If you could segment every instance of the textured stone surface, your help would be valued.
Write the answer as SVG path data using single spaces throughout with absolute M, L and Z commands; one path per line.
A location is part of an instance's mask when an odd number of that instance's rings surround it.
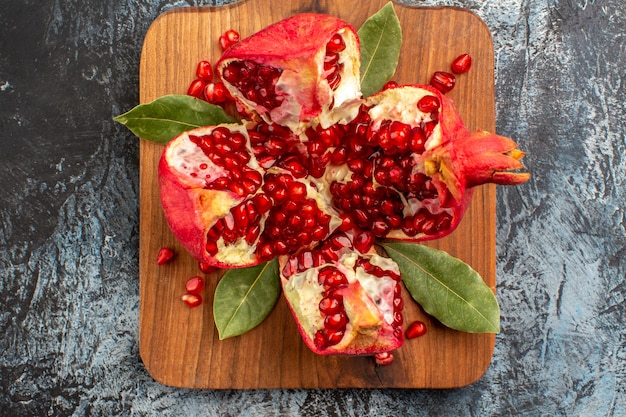
M 526 0 L 404 1 L 419 6 L 450 5 L 471 9 L 491 28 L 496 52 L 497 127 L 500 134 L 513 136 L 529 154 L 525 161 L 534 177 L 524 186 L 498 190 L 498 297 L 502 310 L 502 333 L 498 335 L 492 364 L 483 378 L 467 388 L 447 391 L 386 390 L 262 391 L 197 391 L 169 388 L 156 383 L 146 373 L 138 356 L 138 141 L 110 118 L 137 104 L 139 51 L 146 31 L 153 19 L 166 8 L 227 3 L 199 1 L 112 0 L 107 2 L 8 0 L 0 5 L 0 331 L 0 416 L 110 416 L 114 415 L 207 416 L 291 415 L 295 416 L 510 415 L 626 416 L 626 224 L 624 210 L 626 206 L 626 73 L 626 15 L 621 0 L 536 2 Z

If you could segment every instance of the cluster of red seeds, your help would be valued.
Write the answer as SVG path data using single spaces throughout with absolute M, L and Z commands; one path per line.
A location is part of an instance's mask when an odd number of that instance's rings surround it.
M 262 174 L 255 169 L 251 168 L 247 165 L 252 157 L 247 150 L 247 139 L 241 132 L 232 132 L 224 127 L 216 127 L 208 135 L 202 136 L 189 135 L 190 140 L 202 149 L 203 153 L 215 164 L 227 169 L 229 175 L 213 178 L 207 173 L 204 178 L 207 183 L 207 188 L 212 189 L 232 192 L 238 195 L 243 196 L 256 192 L 261 185 L 263 180 Z M 204 163 L 198 166 L 200 171 L 207 170 L 208 164 Z M 197 175 L 195 172 L 190 175 Z
M 324 287 L 323 297 L 319 304 L 319 310 L 324 318 L 324 328 L 317 331 L 314 337 L 314 342 L 318 349 L 324 349 L 340 342 L 344 335 L 349 320 L 346 313 L 342 295 L 337 290 L 348 285 L 348 281 L 346 276 L 334 266 L 327 266 L 320 269 L 318 276 L 318 283 Z
M 210 103 L 218 105 L 223 105 L 227 102 L 232 100 L 222 81 L 214 81 L 214 72 L 212 64 L 208 60 L 203 60 L 198 63 L 196 71 L 196 77 L 189 86 L 187 94 L 191 96 L 205 100 Z M 220 36 L 219 42 L 222 50 L 226 50 L 231 46 L 238 42 L 240 37 L 238 32 L 232 29 L 230 29 Z
M 225 80 L 241 91 L 244 97 L 252 102 L 257 103 L 269 110 L 279 107 L 283 100 L 282 96 L 276 94 L 275 86 L 283 70 L 271 66 L 258 64 L 253 61 L 244 60 L 242 61 L 233 61 L 223 70 L 222 75 Z
M 181 296 L 181 299 L 188 307 L 193 308 L 198 306 L 202 304 L 202 296 L 201 294 L 204 288 L 205 283 L 203 278 L 199 276 L 194 276 L 186 281 L 185 285 L 186 293 Z
M 454 74 L 462 74 L 467 72 L 471 69 L 472 61 L 470 54 L 462 54 L 453 60 L 451 67 L 452 73 L 444 71 L 438 71 L 434 73 L 429 83 L 444 94 L 450 92 L 454 87 L 456 83 L 456 78 Z
M 306 185 L 287 174 L 267 174 L 262 186 L 262 190 L 231 209 L 227 215 L 219 219 L 207 233 L 206 251 L 211 255 L 216 255 L 218 251 L 218 242 L 221 237 L 225 245 L 231 244 L 243 237 L 249 246 L 257 242 L 257 255 L 264 260 L 269 260 L 275 256 L 287 254 L 298 248 L 307 246 L 327 236 L 329 232 L 330 216 L 321 211 L 314 200 L 307 197 Z M 269 212 L 262 229 L 261 222 L 265 215 Z
M 340 53 L 344 51 L 346 47 L 345 42 L 340 34 L 335 34 L 327 44 L 326 47 L 326 52 L 324 60 L 324 65 L 325 77 L 331 89 L 335 90 L 341 82 L 341 74 L 344 65 L 340 62 Z

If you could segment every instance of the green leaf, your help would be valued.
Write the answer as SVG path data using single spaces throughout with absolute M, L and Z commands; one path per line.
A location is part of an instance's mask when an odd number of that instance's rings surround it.
M 497 300 L 493 292 L 485 283 L 481 276 L 467 264 L 445 252 L 417 244 L 392 242 L 386 242 L 382 245 L 389 255 L 399 266 L 402 273 L 404 283 L 412 297 L 420 304 L 425 311 L 450 328 L 462 331 L 476 333 L 500 333 L 500 312 Z
M 361 88 L 363 96 L 367 97 L 381 90 L 385 83 L 391 79 L 397 67 L 402 41 L 402 33 L 400 23 L 393 7 L 393 3 L 389 2 L 375 14 L 366 21 L 358 31 L 361 48 Z
M 219 334 L 220 340 L 240 335 L 252 329 L 261 323 L 269 314 L 276 304 L 280 294 L 280 280 L 278 270 L 278 262 L 275 260 L 252 267 L 239 269 L 230 269 L 222 278 L 216 288 L 213 307 L 214 318 Z
M 202 126 L 217 125 L 223 123 L 235 123 L 234 119 L 227 115 L 222 108 L 191 96 L 183 95 L 165 95 L 149 103 L 139 105 L 127 112 L 112 119 L 128 127 L 136 136 L 148 140 L 161 143 L 166 143 L 181 133 Z

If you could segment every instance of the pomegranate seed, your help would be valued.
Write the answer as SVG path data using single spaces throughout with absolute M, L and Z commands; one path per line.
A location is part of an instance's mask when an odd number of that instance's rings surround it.
M 161 247 L 157 255 L 157 264 L 159 265 L 163 265 L 171 261 L 175 255 L 174 251 L 170 248 L 166 247 Z
M 186 281 L 185 288 L 187 292 L 187 293 L 192 294 L 198 295 L 199 294 L 203 291 L 205 283 L 203 278 L 199 276 L 195 276 Z
M 203 60 L 198 63 L 196 73 L 197 78 L 206 81 L 211 81 L 213 78 L 213 69 L 211 64 L 207 61 Z
M 346 46 L 345 42 L 340 34 L 335 34 L 326 45 L 326 52 L 327 54 L 332 53 L 336 53 L 341 52 L 345 50 Z
M 218 247 L 216 242 L 212 241 L 207 241 L 207 242 L 205 245 L 205 249 L 207 252 L 208 253 L 213 256 L 217 254 L 218 250 Z
M 411 339 L 423 336 L 425 333 L 426 335 L 427 329 L 425 323 L 421 321 L 413 321 L 408 327 L 406 331 L 406 335 L 407 339 Z
M 352 242 L 348 236 L 344 233 L 335 233 L 331 238 L 329 242 L 331 247 L 336 250 L 339 250 L 343 248 L 352 248 Z
M 322 330 L 318 330 L 315 335 L 314 338 L 314 343 L 317 348 L 321 350 L 325 349 L 328 345 L 327 339 Z
M 204 96 L 204 89 L 206 84 L 204 80 L 199 79 L 195 79 L 190 85 L 187 92 L 187 95 L 202 99 Z
M 417 103 L 417 108 L 421 111 L 425 113 L 430 113 L 438 110 L 440 106 L 440 102 L 438 97 L 430 95 L 424 95 Z
M 358 251 L 362 253 L 366 253 L 370 251 L 374 243 L 375 239 L 374 234 L 369 231 L 364 231 L 356 236 L 355 235 L 354 242 L 354 246 Z
M 245 240 L 249 245 L 253 245 L 256 241 L 258 238 L 261 232 L 261 225 L 257 224 L 248 229 L 248 230 L 245 236 Z
M 348 284 L 347 277 L 341 272 L 336 268 L 332 266 L 328 266 L 321 269 L 318 273 L 318 282 L 325 287 L 329 288 L 336 287 L 341 285 Z
M 336 345 L 343 339 L 345 332 L 344 328 L 336 331 L 329 333 L 327 337 L 327 341 L 328 345 Z
M 383 352 L 375 355 L 374 357 L 376 365 L 381 366 L 386 366 L 392 364 L 394 360 L 394 355 L 390 352 Z
M 181 300 L 190 308 L 193 308 L 198 306 L 203 303 L 202 302 L 202 298 L 200 295 L 187 293 L 181 296 Z
M 218 270 L 218 268 L 210 265 L 208 263 L 204 262 L 199 262 L 198 264 L 200 271 L 206 274 L 210 274 Z
M 263 259 L 270 259 L 274 257 L 276 253 L 276 251 L 273 244 L 268 242 L 263 244 L 259 247 L 258 252 L 259 256 Z
M 448 93 L 450 91 L 454 88 L 456 80 L 454 75 L 447 72 L 439 71 L 434 73 L 430 81 L 430 84 L 444 94 Z
M 319 304 L 319 308 L 320 312 L 326 315 L 330 315 L 339 312 L 342 306 L 342 297 L 338 295 L 331 297 L 325 297 L 321 300 Z
M 236 31 L 232 29 L 228 29 L 225 33 L 221 35 L 219 39 L 219 43 L 223 51 L 227 49 L 231 46 L 239 42 L 240 38 L 240 34 Z
M 332 69 L 336 67 L 338 63 L 340 57 L 340 53 L 329 53 L 327 52 L 324 58 L 324 70 L 327 71 Z
M 472 63 L 472 57 L 466 53 L 461 55 L 454 59 L 451 65 L 451 69 L 453 73 L 458 74 L 466 73 L 470 70 Z
M 384 90 L 393 89 L 391 88 L 396 88 L 400 85 L 395 81 L 388 81 L 388 82 L 384 84 L 383 89 Z
M 271 198 L 266 194 L 258 194 L 253 197 L 253 201 L 256 208 L 259 214 L 264 214 L 269 211 L 272 207 L 273 204 Z
M 347 315 L 343 312 L 339 312 L 331 315 L 327 315 L 324 321 L 325 327 L 330 330 L 339 330 L 345 327 L 348 321 Z

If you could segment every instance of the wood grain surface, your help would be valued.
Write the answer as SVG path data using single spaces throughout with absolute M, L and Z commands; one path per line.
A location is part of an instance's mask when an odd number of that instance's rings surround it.
M 208 276 L 203 306 L 190 310 L 180 299 L 186 279 L 200 273 L 194 260 L 186 254 L 170 233 L 162 214 L 158 196 L 157 165 L 163 146 L 142 140 L 140 146 L 140 356 L 151 376 L 164 384 L 178 387 L 224 389 L 283 388 L 452 388 L 468 385 L 480 378 L 489 366 L 495 341 L 495 335 L 462 333 L 448 329 L 429 317 L 405 294 L 405 324 L 417 319 L 425 321 L 429 331 L 424 337 L 406 341 L 403 347 L 394 352 L 396 360 L 391 366 L 375 367 L 370 357 L 324 357 L 312 354 L 301 341 L 295 324 L 283 298 L 259 327 L 240 337 L 219 341 L 212 315 L 212 296 L 221 273 Z M 157 18 L 146 34 L 140 64 L 140 101 L 144 103 L 166 94 L 183 94 L 194 77 L 197 61 L 207 59 L 214 63 L 220 54 L 217 38 L 226 30 L 234 27 L 245 37 L 267 25 L 295 13 L 314 12 L 331 14 L 347 20 L 357 28 L 370 16 L 386 4 L 385 0 L 306 1 L 302 0 L 249 0 L 228 6 L 171 9 Z M 450 93 L 469 129 L 495 130 L 493 47 L 489 30 L 479 18 L 467 11 L 453 8 L 412 8 L 394 4 L 404 32 L 400 62 L 394 79 L 401 83 L 427 83 L 433 71 L 447 70 L 454 57 L 465 52 L 472 54 L 474 62 L 471 72 L 458 77 L 455 89 Z M 480 273 L 495 292 L 495 187 L 484 186 L 476 190 L 472 204 L 461 225 L 449 237 L 429 244 L 464 260 Z M 176 261 L 161 267 L 156 266 L 155 256 L 162 245 L 177 249 Z

